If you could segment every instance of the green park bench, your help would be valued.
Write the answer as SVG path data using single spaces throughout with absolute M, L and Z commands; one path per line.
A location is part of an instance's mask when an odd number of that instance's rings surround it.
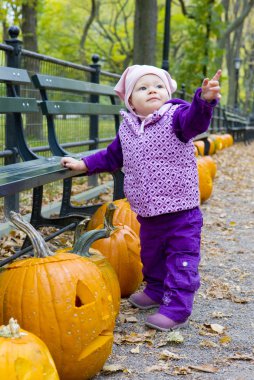
M 6 85 L 7 96 L 0 96 L 0 114 L 4 114 L 11 119 L 12 126 L 17 137 L 17 147 L 13 148 L 15 154 L 21 158 L 22 162 L 13 163 L 0 167 L 0 197 L 10 197 L 13 195 L 25 190 L 33 189 L 33 193 L 32 210 L 30 222 L 35 228 L 46 226 L 51 226 L 55 227 L 59 230 L 51 235 L 53 237 L 67 230 L 73 230 L 80 221 L 87 215 L 92 215 L 99 205 L 81 207 L 78 211 L 67 206 L 70 204 L 70 185 L 72 177 L 82 175 L 82 172 L 75 172 L 61 166 L 60 161 L 62 156 L 69 153 L 64 151 L 58 143 L 53 129 L 50 129 L 50 122 L 60 110 L 62 115 L 72 114 L 91 115 L 95 116 L 102 113 L 119 114 L 119 106 L 109 106 L 110 110 L 105 105 L 84 103 L 67 102 L 47 102 L 43 98 L 41 102 L 33 98 L 29 98 L 25 96 L 18 96 L 23 85 L 31 84 L 30 78 L 26 70 L 6 67 L 0 67 L 0 82 Z M 24 126 L 25 115 L 42 112 L 47 115 L 49 123 L 49 133 L 48 137 L 52 156 L 48 157 L 39 156 L 30 148 L 26 139 Z M 57 216 L 47 218 L 42 215 L 43 191 L 43 186 L 59 180 L 64 181 L 61 213 Z M 108 86 L 96 85 L 79 81 L 65 80 L 65 78 L 59 78 L 54 80 L 67 86 L 69 91 L 72 82 L 77 90 L 81 92 L 82 85 L 86 92 L 91 91 L 93 94 L 104 93 L 107 86 L 107 94 L 113 95 Z M 113 173 L 114 183 L 114 200 L 124 196 L 122 186 L 122 179 L 123 175 Z M 29 243 L 27 238 L 23 246 L 23 252 Z M 88 150 L 81 155 L 88 155 L 94 152 Z M 41 75 L 36 77 L 42 79 Z M 45 76 L 45 80 L 50 77 Z M 22 94 L 27 92 L 23 90 Z
M 117 133 L 120 123 L 120 117 L 119 112 L 122 106 L 115 103 L 118 99 L 112 87 L 110 86 L 55 76 L 36 74 L 31 78 L 34 85 L 39 91 L 42 99 L 39 103 L 42 113 L 47 118 L 48 138 L 49 144 L 51 151 L 54 156 L 71 156 L 75 158 L 79 158 L 97 151 L 99 143 L 109 143 L 115 136 L 99 139 L 97 131 L 99 127 L 99 122 L 98 117 L 104 115 L 113 116 L 115 125 L 115 134 Z M 90 140 L 82 142 L 85 144 L 89 144 L 92 150 L 76 154 L 66 150 L 60 145 L 56 125 L 56 118 L 60 116 L 69 116 L 67 115 L 78 116 L 90 116 L 91 131 Z M 60 215 L 64 215 L 69 212 L 82 213 L 87 210 L 87 206 L 74 206 L 70 203 L 72 188 L 72 179 L 64 180 L 64 194 L 60 211 Z M 124 198 L 123 187 L 123 174 L 120 170 L 112 174 L 114 181 L 114 192 L 113 199 Z M 82 97 L 90 97 L 89 102 L 79 100 L 75 101 L 71 100 L 57 101 L 53 99 L 53 90 L 55 95 L 56 91 L 62 94 L 66 94 L 66 99 L 72 98 L 77 94 Z M 103 98 L 109 100 L 110 104 L 101 104 L 99 99 Z
M 226 132 L 232 134 L 234 141 L 243 141 L 245 144 L 249 138 L 247 134 L 248 132 L 248 128 L 249 122 L 248 118 L 245 117 L 236 112 L 230 111 L 226 109 L 224 111 L 224 117 Z

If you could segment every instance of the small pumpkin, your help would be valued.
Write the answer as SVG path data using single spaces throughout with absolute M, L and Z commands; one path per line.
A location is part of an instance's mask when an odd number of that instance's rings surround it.
M 109 202 L 114 204 L 117 208 L 115 210 L 113 217 L 113 224 L 116 225 L 120 225 L 120 224 L 129 226 L 138 236 L 140 229 L 140 225 L 137 219 L 137 214 L 132 210 L 128 201 L 125 197 L 124 199 L 115 200 L 114 202 Z M 105 203 L 97 209 L 95 213 L 92 215 L 91 219 L 88 224 L 87 230 L 92 230 L 96 228 L 100 225 L 104 223 L 105 214 L 109 203 Z
M 217 172 L 217 165 L 213 158 L 211 156 L 207 155 L 207 156 L 202 157 L 202 161 L 205 163 L 206 163 L 208 169 L 211 175 L 212 179 L 214 179 Z
M 77 227 L 75 231 L 75 235 L 74 246 L 70 248 L 61 249 L 57 251 L 58 253 L 63 252 L 68 252 L 77 254 L 90 260 L 96 265 L 97 265 L 101 272 L 105 282 L 112 296 L 112 300 L 114 305 L 115 315 L 117 316 L 119 312 L 120 308 L 120 301 L 121 297 L 119 281 L 115 271 L 105 256 L 104 256 L 97 250 L 90 247 L 92 243 L 99 239 L 109 237 L 108 230 L 95 230 L 84 232 L 82 225 L 82 221 Z
M 209 155 L 213 155 L 216 151 L 215 144 L 214 140 L 209 137 L 208 136 L 207 140 L 209 144 L 209 148 L 208 153 Z
M 228 134 L 224 134 L 219 136 L 221 137 L 223 144 L 223 148 L 227 148 L 231 146 L 233 143 L 233 139 L 232 135 Z
M 215 146 L 215 150 L 216 152 L 223 149 L 223 142 L 221 136 L 221 135 L 216 134 L 212 134 L 208 137 L 213 141 L 214 141 Z
M 213 183 L 211 175 L 206 163 L 202 160 L 203 157 L 199 158 L 197 158 L 197 164 L 199 181 L 200 201 L 202 203 L 209 199 L 212 193 L 213 187 Z
M 33 245 L 35 257 L 19 260 L 9 265 L 0 272 L 0 323 L 5 324 L 12 316 L 20 322 L 23 328 L 32 332 L 45 342 L 53 358 L 61 380 L 88 380 L 101 370 L 112 349 L 115 314 L 111 295 L 97 266 L 88 259 L 69 253 L 52 253 L 38 232 L 18 214 L 11 212 L 10 219 L 15 225 L 28 234 Z
M 22 380 L 33 380 L 37 379 L 46 380 L 60 380 L 52 357 L 47 347 L 43 341 L 30 332 L 20 329 L 20 326 L 14 318 L 10 318 L 8 325 L 4 325 L 0 327 L 0 369 L 1 379 L 6 379 L 13 380 L 17 379 Z
M 226 137 L 227 141 L 227 146 L 229 147 L 233 145 L 234 141 L 233 136 L 230 134 L 225 134 L 224 136 Z
M 92 248 L 99 250 L 108 260 L 114 269 L 117 275 L 119 281 L 122 297 L 127 297 L 138 289 L 143 279 L 142 269 L 142 265 L 140 257 L 140 239 L 132 229 L 125 225 L 113 225 L 113 218 L 116 207 L 114 203 L 109 203 L 107 207 L 104 224 L 99 225 L 96 229 L 107 229 L 110 237 L 98 240 L 92 244 Z
M 198 141 L 194 141 L 194 146 L 196 146 L 199 155 L 204 156 L 205 152 L 205 145 L 204 141 L 200 140 L 196 140 Z

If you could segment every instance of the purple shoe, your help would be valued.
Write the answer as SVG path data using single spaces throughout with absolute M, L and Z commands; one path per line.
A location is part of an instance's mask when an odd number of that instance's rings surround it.
M 131 304 L 132 305 L 140 309 L 150 309 L 156 307 L 160 306 L 159 305 L 156 301 L 153 300 L 143 292 L 138 292 L 140 293 L 135 293 L 130 296 L 128 300 Z
M 148 327 L 162 331 L 171 331 L 177 329 L 183 328 L 188 326 L 188 320 L 182 323 L 180 323 L 176 322 L 160 313 L 156 313 L 147 317 L 146 323 L 145 323 Z

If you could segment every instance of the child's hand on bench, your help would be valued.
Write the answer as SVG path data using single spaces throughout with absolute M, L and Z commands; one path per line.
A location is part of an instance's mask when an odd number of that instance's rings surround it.
M 81 171 L 86 172 L 88 171 L 88 169 L 83 160 L 78 160 L 71 157 L 63 157 L 61 160 L 61 164 L 62 166 L 70 169 L 73 170 Z

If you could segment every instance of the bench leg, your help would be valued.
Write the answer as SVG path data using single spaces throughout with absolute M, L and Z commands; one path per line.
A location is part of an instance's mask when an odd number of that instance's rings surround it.
M 91 215 L 99 208 L 101 204 L 99 204 L 88 206 L 74 206 L 71 204 L 72 182 L 72 178 L 68 178 L 63 181 L 63 194 L 60 215 L 61 216 L 67 215 L 71 213 L 75 213 L 82 214 Z M 124 173 L 119 169 L 117 172 L 111 173 L 113 178 L 114 183 L 113 196 L 113 200 L 120 199 L 125 197 L 123 190 Z
M 113 200 L 116 200 L 125 198 L 124 190 L 124 173 L 121 171 L 123 170 L 119 170 L 113 173 L 112 174 L 114 181 L 114 185 Z
M 84 220 L 85 215 L 77 214 L 73 215 L 61 216 L 49 218 L 42 216 L 42 210 L 43 190 L 43 186 L 41 186 L 33 189 L 33 196 L 32 211 L 31 215 L 30 222 L 35 228 L 46 227 L 54 227 L 59 229 L 59 234 L 65 231 L 69 225 L 69 230 L 74 230 L 78 223 Z M 30 241 L 27 236 L 23 244 L 22 249 L 30 245 Z

